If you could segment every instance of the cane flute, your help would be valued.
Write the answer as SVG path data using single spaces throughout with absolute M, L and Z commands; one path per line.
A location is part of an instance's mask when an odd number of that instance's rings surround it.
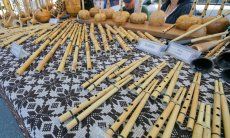
M 121 74 L 130 68 L 138 62 L 140 61 L 138 60 L 135 61 L 124 67 L 119 69 L 120 70 L 115 71 L 107 77 L 110 79 L 111 79 Z
M 158 65 L 157 66 L 153 68 L 145 74 L 142 76 L 144 77 L 142 77 L 136 81 L 128 87 L 130 89 L 128 90 L 133 90 L 135 88 L 148 78 L 150 77 L 148 76 L 151 76 L 155 71 L 156 73 L 157 69 L 162 68 L 163 64 L 164 66 L 166 62 L 164 61 Z
M 99 44 L 94 34 L 92 33 L 90 33 L 90 37 L 92 42 L 94 46 L 94 48 L 97 53 L 101 51 L 101 47 L 100 49 Z
M 104 70 L 99 73 L 95 75 L 90 79 L 83 83 L 81 86 L 84 88 L 88 87 L 88 86 L 97 80 L 107 72 L 113 68 L 117 63 L 115 63 L 111 65 Z
M 149 38 L 143 33 L 139 31 L 137 31 L 137 35 L 138 34 L 140 38 L 147 39 Z
M 167 64 L 165 63 L 167 62 L 163 62 L 161 67 L 159 68 L 145 80 L 144 83 L 141 84 L 136 91 L 137 95 L 138 94 L 143 90 L 141 89 L 144 89 L 148 86 L 146 85 L 150 85 L 149 84 L 156 76 Z
M 105 51 L 108 52 L 110 51 L 110 49 L 107 39 L 106 34 L 104 29 L 100 23 L 98 23 L 98 28 L 101 35 L 104 48 Z
M 164 45 L 164 43 L 163 43 L 158 39 L 147 32 L 145 32 L 144 35 L 149 39 L 152 41 L 153 41 L 162 45 Z
M 200 106 L 198 115 L 196 124 L 195 124 L 192 135 L 192 138 L 202 138 L 203 136 L 203 121 L 205 108 L 205 104 L 203 103 L 201 103 Z
M 114 43 L 114 40 L 112 36 L 111 31 L 108 29 L 106 29 L 106 31 L 108 38 L 109 42 Z
M 115 37 L 118 42 L 122 48 L 123 49 L 127 52 L 131 51 L 131 49 L 119 35 L 115 35 Z
M 140 59 L 140 62 L 136 62 L 138 63 L 134 65 L 120 75 L 114 80 L 118 81 L 130 74 L 130 73 L 138 67 L 144 62 L 150 58 L 152 56 L 147 55 L 149 56 L 146 56 Z
M 62 40 L 60 44 L 61 45 L 62 45 L 67 41 L 65 40 L 69 39 L 72 34 L 74 30 L 73 28 L 72 30 L 73 25 L 70 25 L 72 26 L 68 29 L 69 30 L 65 32 L 61 38 Z M 68 32 L 69 31 L 71 32 Z
M 120 85 L 119 86 L 114 88 L 110 91 L 106 93 L 106 94 L 91 105 L 81 113 L 77 116 L 76 115 L 75 119 L 71 120 L 66 126 L 67 129 L 70 130 L 89 115 L 90 114 L 97 108 L 113 95 L 117 92 L 118 92 L 119 89 L 130 81 L 133 77 L 131 76 L 126 76 L 128 77 L 124 78 L 125 81 Z
M 105 24 L 105 26 L 109 31 L 115 35 L 119 33 L 113 28 L 111 26 L 107 24 Z
M 92 68 L 92 63 L 90 53 L 90 48 L 88 40 L 88 34 L 86 28 L 86 27 L 84 24 L 85 30 L 85 47 L 86 55 L 87 69 L 92 69 L 93 67 Z
M 52 48 L 46 56 L 44 57 L 42 61 L 40 61 L 36 69 L 37 72 L 41 72 L 39 71 L 44 70 L 44 68 L 49 60 L 52 58 L 56 51 L 61 45 L 61 42 L 66 39 L 68 38 L 64 37 L 64 39 L 59 39 Z M 73 33 L 71 32 L 73 31 L 69 32 L 69 33 Z M 63 36 L 65 35 L 64 33 Z
M 123 137 L 128 137 L 128 135 L 133 127 L 137 119 L 145 105 L 149 98 L 151 93 L 157 84 L 158 82 L 158 80 L 153 80 L 154 83 L 150 85 L 152 89 L 147 91 L 143 98 L 138 105 L 129 119 L 122 131 L 120 135 Z
M 37 38 L 31 43 L 36 44 L 37 44 L 44 40 L 45 38 L 45 37 L 49 36 L 49 34 L 53 31 L 51 30 L 49 31 Z
M 81 38 L 81 34 L 82 26 L 81 24 L 78 32 L 77 39 L 74 52 L 73 55 L 72 67 L 72 71 L 76 72 L 77 68 L 78 60 L 79 51 L 81 43 L 80 38 Z
M 205 57 L 207 58 L 213 56 L 217 51 L 223 47 L 224 47 L 227 42 L 227 41 L 220 43 L 211 50 L 210 50 L 206 56 Z
M 197 27 L 192 30 L 189 31 L 180 36 L 179 36 L 174 39 L 170 41 L 173 42 L 183 39 L 183 38 L 188 36 L 189 35 L 202 28 L 205 27 L 210 24 L 226 16 L 230 14 L 230 11 L 226 11 L 224 14 L 220 15 L 219 15 L 215 18 Z
M 198 76 L 198 74 L 200 73 L 196 72 L 193 79 L 192 84 L 191 82 L 190 87 L 187 94 L 185 99 L 186 99 L 183 104 L 177 119 L 177 123 L 180 125 L 182 125 L 184 122 L 184 120 L 186 116 L 189 106 L 191 102 L 195 87 L 197 82 Z
M 79 24 L 75 25 L 77 26 L 74 31 L 74 35 L 72 35 L 70 39 L 71 43 L 70 49 L 68 55 L 72 55 L 73 47 L 76 43 L 77 39 L 76 41 L 78 33 Z
M 97 80 L 91 85 L 86 89 L 90 92 L 93 90 L 103 81 L 113 72 L 118 69 L 118 67 L 125 63 L 127 60 L 128 59 L 124 59 L 115 64 L 113 68 L 112 68 L 104 74 Z
M 166 120 L 169 116 L 175 105 L 183 90 L 183 87 L 180 87 L 176 93 L 176 95 L 174 97 L 167 106 L 162 113 L 158 118 L 154 124 L 155 125 L 151 128 L 150 132 L 149 132 L 147 137 L 155 138 L 157 137 L 160 130 L 164 124 Z
M 174 74 L 171 81 L 170 82 L 168 87 L 164 95 L 163 102 L 164 103 L 168 103 L 169 102 L 174 89 L 178 80 L 180 72 L 184 64 L 182 61 L 181 63 Z
M 17 40 L 25 35 L 25 33 L 21 33 L 21 34 L 16 35 L 13 37 L 4 42 L 3 41 L 1 47 L 6 47 L 7 46 L 16 40 Z
M 174 25 L 176 24 L 173 24 L 171 25 L 162 31 L 164 33 L 168 32 L 169 31 L 176 26 Z
M 141 38 L 140 37 L 132 31 L 130 30 L 126 31 L 137 41 Z
M 119 34 L 122 39 L 126 39 L 127 38 L 125 34 L 116 26 L 114 26 L 112 27 L 116 30 L 117 34 Z
M 177 117 L 181 107 L 181 104 L 184 98 L 185 94 L 187 90 L 184 86 L 184 88 L 182 92 L 180 97 L 174 107 L 167 123 L 166 128 L 165 128 L 163 133 L 162 138 L 170 138 L 175 124 L 176 122 Z
M 221 81 L 219 81 L 219 89 L 220 93 L 221 107 L 222 116 L 223 122 L 224 132 L 225 138 L 230 138 L 230 133 L 229 131 L 230 125 L 229 121 L 230 122 L 229 106 L 228 105 L 227 99 L 224 93 L 223 85 Z
M 16 72 L 18 75 L 22 75 L 25 71 L 33 62 L 46 47 L 48 46 L 52 39 L 54 39 L 58 34 L 61 30 L 61 28 L 57 29 L 56 29 L 51 32 L 51 36 L 39 47 L 40 48 L 36 50 L 25 62 Z M 63 24 L 65 24 L 64 22 Z
M 124 28 L 120 26 L 119 28 L 121 32 L 122 30 L 123 34 L 125 34 L 127 38 L 131 43 L 135 43 L 136 41 L 134 37 L 127 32 Z
M 114 123 L 106 132 L 108 135 L 108 136 L 112 137 L 113 135 L 119 128 L 122 124 L 132 112 L 136 107 L 147 92 L 150 91 L 152 85 L 150 85 L 144 90 L 131 102 L 128 107 L 124 108 L 124 111 L 123 112 Z M 154 84 L 155 82 L 156 81 L 152 81 L 151 84 Z
M 178 61 L 176 64 L 164 78 L 159 85 L 154 91 L 152 94 L 153 99 L 155 99 L 161 94 L 163 90 L 169 82 L 173 76 L 179 66 L 180 66 L 181 62 Z
M 69 40 L 71 41 L 67 44 L 69 45 L 67 46 L 64 54 L 61 61 L 57 70 L 58 73 L 62 73 L 64 71 L 66 60 L 68 57 L 70 49 L 72 45 L 72 41 L 74 40 Z M 71 34 L 71 38 L 75 36 L 76 35 L 75 31 L 76 31 L 75 27 L 78 28 L 75 26 L 74 25 L 74 30 Z
M 95 33 L 94 27 L 94 23 L 91 23 L 90 26 L 90 33 L 94 33 L 93 34 Z
M 203 137 L 206 138 L 211 138 L 211 105 L 206 104 L 205 109 L 205 123 L 204 121 L 205 126 L 203 132 Z
M 213 111 L 212 126 L 212 138 L 220 138 L 221 134 L 221 111 L 220 94 L 219 85 L 217 80 L 215 80 L 215 89 L 214 96 Z
M 200 85 L 201 79 L 201 73 L 199 72 L 196 85 L 194 90 L 192 102 L 190 112 L 188 121 L 187 126 L 186 126 L 189 131 L 192 131 L 195 123 L 196 113 L 198 104 L 199 94 Z
M 115 88 L 116 87 L 120 85 L 125 81 L 123 80 L 120 81 L 114 84 L 112 84 L 108 87 L 103 90 L 92 96 L 88 99 L 78 105 L 77 105 L 70 110 L 60 116 L 59 117 L 60 122 L 64 122 L 71 118 L 72 117 L 76 114 L 78 113 L 90 105 L 95 102 L 103 96 L 108 92 Z

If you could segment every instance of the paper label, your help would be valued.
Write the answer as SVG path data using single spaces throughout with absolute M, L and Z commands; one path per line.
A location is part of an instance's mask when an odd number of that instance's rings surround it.
M 154 55 L 161 57 L 163 56 L 165 52 L 167 47 L 166 45 L 162 45 L 158 43 L 145 39 L 139 39 L 138 44 L 136 48 L 145 52 L 147 52 Z
M 54 24 L 58 24 L 59 20 L 59 19 L 54 18 L 50 18 L 49 23 Z
M 22 47 L 22 46 L 15 43 L 12 43 L 11 46 L 11 50 L 10 50 L 13 55 L 17 58 L 20 59 L 28 56 L 29 55 Z
M 170 55 L 183 61 L 190 64 L 192 60 L 196 59 L 196 58 L 200 57 L 201 53 L 201 52 L 194 49 L 190 47 L 182 45 L 179 44 L 174 42 L 170 42 L 169 45 L 169 46 L 166 52 Z

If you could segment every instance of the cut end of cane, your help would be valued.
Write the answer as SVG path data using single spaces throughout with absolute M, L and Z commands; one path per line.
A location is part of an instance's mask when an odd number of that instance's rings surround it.
M 67 120 L 73 116 L 69 113 L 71 112 L 67 112 L 62 115 L 58 117 L 58 118 L 61 123 L 66 121 Z

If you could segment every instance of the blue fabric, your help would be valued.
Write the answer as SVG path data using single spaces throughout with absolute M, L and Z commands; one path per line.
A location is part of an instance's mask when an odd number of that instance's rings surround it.
M 115 6 L 119 4 L 119 0 L 110 0 L 110 7 Z M 107 0 L 104 0 L 104 8 L 106 8 L 107 4 Z
M 182 15 L 189 14 L 190 11 L 192 6 L 192 2 L 191 4 L 188 0 L 188 2 L 185 2 L 178 5 L 177 9 L 172 12 L 174 13 L 172 13 L 167 17 L 166 22 L 167 23 L 174 24 L 176 22 L 177 18 L 178 18 Z M 161 8 L 161 10 L 166 11 L 167 8 L 169 4 L 168 3 L 164 3 Z

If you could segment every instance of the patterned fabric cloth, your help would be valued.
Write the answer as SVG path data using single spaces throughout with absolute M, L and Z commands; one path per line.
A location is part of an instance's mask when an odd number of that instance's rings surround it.
M 117 41 L 115 44 L 110 45 L 111 49 L 112 49 L 110 54 L 103 52 L 97 55 L 94 51 L 92 43 L 91 46 L 91 56 L 94 67 L 92 70 L 86 70 L 86 59 L 84 47 L 80 50 L 79 57 L 78 71 L 74 73 L 70 71 L 72 56 L 68 58 L 65 68 L 66 72 L 62 74 L 57 74 L 57 69 L 66 48 L 66 44 L 60 47 L 41 73 L 35 73 L 35 68 L 42 59 L 52 47 L 51 45 L 47 47 L 25 73 L 23 76 L 17 76 L 15 73 L 18 68 L 24 63 L 26 59 L 17 60 L 11 53 L 9 49 L 0 49 L 0 79 L 2 88 L 1 93 L 2 97 L 6 100 L 12 111 L 15 115 L 20 126 L 23 129 L 26 136 L 35 137 L 44 137 L 48 138 L 57 137 L 64 137 L 68 138 L 73 137 L 79 138 L 90 137 L 96 137 L 103 134 L 114 122 L 124 110 L 125 107 L 137 96 L 134 91 L 130 91 L 125 87 L 129 86 L 127 85 L 121 89 L 98 108 L 79 124 L 70 131 L 67 131 L 65 127 L 66 123 L 60 123 L 58 117 L 73 107 L 74 105 L 79 104 L 94 94 L 106 88 L 109 84 L 113 83 L 113 80 L 106 80 L 91 93 L 81 88 L 81 84 L 110 65 L 124 58 L 129 58 L 129 61 L 125 65 L 130 64 L 130 61 L 134 61 L 147 54 L 135 49 L 131 53 L 126 53 L 119 45 Z M 146 136 L 158 117 L 167 106 L 161 103 L 162 95 L 157 100 L 149 99 L 137 120 L 129 136 L 130 137 L 141 137 Z M 171 57 L 167 56 L 160 58 L 153 56 L 149 60 L 145 62 L 133 72 L 135 77 L 134 81 L 138 80 L 145 73 L 164 60 L 168 61 L 170 67 L 166 67 L 157 75 L 157 79 L 162 80 L 163 78 L 175 64 L 177 60 Z M 215 79 L 219 79 L 220 70 L 216 68 L 211 73 L 202 75 L 199 100 L 206 103 L 213 103 L 213 89 Z M 188 88 L 195 72 L 190 69 L 190 66 L 186 64 L 180 74 L 176 89 L 183 84 Z M 182 137 L 180 138 L 191 137 L 191 132 L 188 132 L 184 126 L 180 127 L 176 124 L 172 134 L 173 138 Z M 26 51 L 30 51 L 31 53 L 37 49 L 40 45 L 31 45 L 32 39 L 29 39 L 23 46 Z M 225 92 L 228 98 L 230 97 L 229 88 L 229 84 L 224 83 Z M 117 133 L 118 135 L 124 126 L 122 126 Z M 129 45 L 130 47 L 134 47 L 136 45 Z

